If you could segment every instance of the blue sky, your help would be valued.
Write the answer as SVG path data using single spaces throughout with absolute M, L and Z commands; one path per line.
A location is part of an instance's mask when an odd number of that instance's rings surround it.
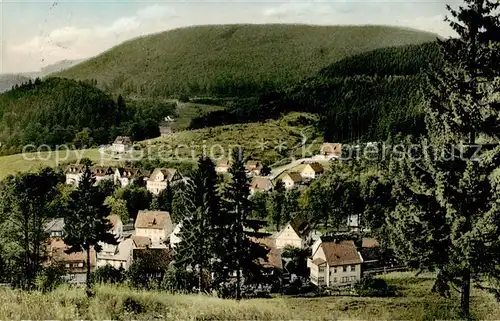
M 86 0 L 52 1 L 0 0 L 2 22 L 1 27 L 1 72 L 18 72 L 37 71 L 42 67 L 64 59 L 80 59 L 94 56 L 128 39 L 143 35 L 191 25 L 238 23 L 300 23 L 326 25 L 351 24 L 382 24 L 404 26 L 435 32 L 443 36 L 452 36 L 453 32 L 443 20 L 446 13 L 445 3 L 457 6 L 461 2 L 448 0 L 390 1 L 367 0 L 359 1 L 344 0 L 328 1 L 277 1 L 273 2 L 257 0 L 237 1 L 211 1 L 207 0 L 193 1 L 102 1 Z

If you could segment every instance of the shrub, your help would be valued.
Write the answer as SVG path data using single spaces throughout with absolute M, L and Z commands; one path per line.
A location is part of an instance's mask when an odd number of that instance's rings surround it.
M 388 285 L 384 279 L 375 278 L 371 276 L 366 276 L 359 281 L 355 284 L 354 288 L 359 296 L 368 297 L 390 297 L 395 296 L 395 292 L 393 288 Z
M 106 265 L 98 268 L 93 272 L 92 276 L 92 280 L 97 283 L 120 283 L 124 282 L 125 278 L 125 271 L 123 268 L 117 269 L 112 266 L 108 265 Z
M 64 271 L 62 267 L 58 266 L 52 266 L 44 269 L 42 271 L 36 278 L 35 281 L 36 288 L 44 293 L 49 292 L 54 290 L 63 283 L 63 279 Z

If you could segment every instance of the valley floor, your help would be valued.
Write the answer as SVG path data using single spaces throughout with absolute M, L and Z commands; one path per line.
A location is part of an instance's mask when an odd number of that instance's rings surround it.
M 93 320 L 150 320 L 154 319 L 177 320 L 458 320 L 458 299 L 456 295 L 451 299 L 444 299 L 430 292 L 433 282 L 431 275 L 414 277 L 414 273 L 393 273 L 383 276 L 389 283 L 396 287 L 399 293 L 399 297 L 391 298 L 329 297 L 321 298 L 302 298 L 280 297 L 269 299 L 244 300 L 239 302 L 208 296 L 171 294 L 155 292 L 135 291 L 125 287 L 97 286 L 96 296 L 90 300 L 86 298 L 83 289 L 70 289 L 63 287 L 49 294 L 27 293 L 10 290 L 0 290 L 0 299 L 4 302 L 0 307 L 0 319 L 16 320 L 20 319 Z M 472 312 L 475 320 L 500 320 L 500 307 L 493 296 L 474 288 L 472 299 Z

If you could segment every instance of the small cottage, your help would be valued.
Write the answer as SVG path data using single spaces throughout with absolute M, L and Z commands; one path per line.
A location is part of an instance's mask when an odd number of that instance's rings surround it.
M 164 243 L 168 240 L 168 236 L 173 232 L 173 228 L 171 218 L 169 213 L 164 211 L 139 211 L 135 224 L 135 235 L 138 236 L 147 237 L 151 239 L 152 247 L 161 247 L 165 245 Z

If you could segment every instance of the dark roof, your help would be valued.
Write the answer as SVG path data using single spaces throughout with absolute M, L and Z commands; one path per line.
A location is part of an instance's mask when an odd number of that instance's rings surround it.
M 300 215 L 297 215 L 289 222 L 291 226 L 297 234 L 298 236 L 302 238 L 306 236 L 309 233 L 310 229 L 310 225 L 307 219 L 303 216 L 299 214 Z
M 283 178 L 287 175 L 291 178 L 294 183 L 298 183 L 302 181 L 302 176 L 297 172 L 287 172 Z
M 308 164 L 313 170 L 316 173 L 322 173 L 324 170 L 323 166 L 320 164 L 316 162 Z
M 82 164 L 70 164 L 72 165 L 68 165 L 65 171 L 65 173 L 82 173 L 84 169 L 84 165 Z
M 92 166 L 92 171 L 95 176 L 105 176 L 112 175 L 113 173 L 113 171 L 111 167 L 99 166 L 94 166 L 93 168 Z
M 120 173 L 120 176 L 128 178 L 133 178 L 144 177 L 145 175 L 141 170 L 137 168 L 125 167 L 119 167 L 115 169 Z
M 115 139 L 114 143 L 117 144 L 131 144 L 131 140 L 130 137 L 126 136 L 119 136 Z
M 272 268 L 281 269 L 283 268 L 282 261 L 282 254 L 281 250 L 277 249 L 275 243 L 275 239 L 268 237 L 248 237 L 253 242 L 259 244 L 269 250 L 267 254 L 267 261 L 263 259 L 259 259 L 259 264 L 265 268 Z

